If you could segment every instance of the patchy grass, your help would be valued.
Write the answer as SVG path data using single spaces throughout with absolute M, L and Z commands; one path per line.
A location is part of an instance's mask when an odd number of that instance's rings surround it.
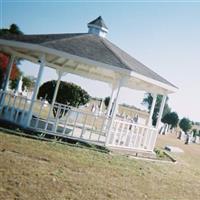
M 156 148 L 155 151 L 157 158 L 162 159 L 163 159 L 167 156 L 166 155 L 163 150 L 159 149 Z
M 123 156 L 112 156 L 108 154 L 83 148 L 74 147 L 61 144 L 35 140 L 7 134 L 0 132 L 0 200 L 14 199 L 25 200 L 29 199 L 34 200 L 77 200 L 116 199 L 121 200 L 130 199 L 139 200 L 141 199 L 156 200 L 160 199 L 165 200 L 180 200 L 199 199 L 200 193 L 200 164 L 200 155 L 194 158 L 199 162 L 188 162 L 188 157 L 180 156 L 181 162 L 177 164 L 167 164 L 130 159 Z M 161 141 L 159 147 L 165 142 Z
M 161 161 L 176 162 L 176 159 L 175 159 L 164 150 L 159 148 L 155 148 L 154 151 L 156 154 L 156 159 Z

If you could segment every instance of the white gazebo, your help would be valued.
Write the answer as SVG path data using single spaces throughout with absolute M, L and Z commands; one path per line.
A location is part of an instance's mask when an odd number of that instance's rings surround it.
M 88 24 L 89 29 L 88 33 L 33 35 L 10 35 L 0 36 L 0 51 L 10 55 L 10 60 L 3 89 L 0 93 L 0 118 L 25 128 L 57 136 L 75 139 L 104 145 L 110 148 L 144 151 L 152 152 L 154 148 L 163 111 L 167 95 L 176 91 L 176 87 L 112 43 L 105 38 L 108 30 L 102 18 L 99 17 Z M 79 108 L 70 107 L 56 102 L 56 97 L 62 75 L 67 73 L 74 74 L 91 79 L 109 83 L 112 89 L 110 104 L 108 107 L 108 115 L 99 115 L 83 111 Z M 153 94 L 153 101 L 149 117 L 149 121 L 146 125 L 142 125 L 121 119 L 116 116 L 118 105 L 118 96 L 122 87 L 127 87 L 132 89 L 145 91 Z M 12 66 L 15 58 L 22 58 L 38 64 L 40 66 L 34 91 L 31 100 L 27 97 L 13 94 L 7 90 Z M 41 82 L 45 65 L 46 66 L 57 69 L 58 79 L 53 99 L 53 103 L 49 105 L 44 101 L 37 100 L 37 95 Z M 151 120 L 153 114 L 157 95 L 163 95 L 162 101 L 156 127 L 152 127 Z M 52 109 L 57 109 L 56 118 L 52 114 Z M 60 113 L 67 113 L 61 117 Z

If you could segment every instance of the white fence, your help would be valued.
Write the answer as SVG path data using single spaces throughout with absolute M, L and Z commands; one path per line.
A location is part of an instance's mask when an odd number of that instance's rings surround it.
M 77 108 L 75 108 L 62 104 L 56 103 L 52 106 L 45 101 L 35 100 L 33 108 L 32 118 L 28 127 L 34 130 L 48 133 L 49 134 L 70 138 L 78 138 L 78 139 L 96 143 L 105 143 L 106 134 L 107 134 L 109 126 L 109 120 L 106 116 L 96 115 L 81 110 Z M 0 118 L 22 126 L 26 123 L 29 110 L 31 100 L 25 97 L 18 95 L 17 96 L 12 93 L 0 91 Z
M 148 127 L 148 126 L 141 125 L 125 121 L 116 119 L 108 137 L 107 141 L 107 145 L 111 147 L 123 149 L 132 150 L 151 151 L 153 151 L 155 144 L 157 136 L 157 129 Z
M 105 145 L 105 141 L 108 147 L 112 147 L 130 150 L 135 150 L 152 151 L 155 145 L 156 140 L 157 136 L 157 129 L 146 126 L 133 123 L 122 120 L 116 119 L 115 118 L 113 126 L 109 133 L 110 123 L 110 118 L 105 117 L 107 116 L 98 115 L 75 108 L 62 104 L 56 103 L 52 106 L 45 101 L 36 100 L 34 103 L 32 117 L 30 123 L 28 127 L 34 130 L 47 133 L 51 135 L 59 136 L 68 138 L 72 138 L 95 143 Z M 26 124 L 30 106 L 31 100 L 23 96 L 15 95 L 12 93 L 0 91 L 0 119 L 6 120 L 19 125 L 23 126 Z
M 28 110 L 29 108 L 29 104 L 30 100 L 23 96 L 17 96 L 14 94 L 10 92 L 8 92 L 0 91 L 0 118 L 17 124 L 22 125 L 24 124 L 25 120 L 27 117 Z
M 108 131 L 109 122 L 108 124 L 109 119 L 104 116 L 96 115 L 91 114 L 93 113 L 88 113 L 76 108 L 71 107 L 63 104 L 56 103 L 52 107 L 43 101 L 38 108 L 38 112 L 33 114 L 33 117 L 30 124 L 30 127 L 36 130 L 40 130 L 44 132 L 55 134 L 59 136 L 62 136 L 70 138 L 77 138 L 91 142 L 105 143 L 106 134 Z

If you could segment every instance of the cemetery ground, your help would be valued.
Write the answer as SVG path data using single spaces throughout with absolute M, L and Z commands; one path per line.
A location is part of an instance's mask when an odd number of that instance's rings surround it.
M 131 159 L 124 156 L 116 155 L 112 155 L 84 148 L 75 147 L 67 144 L 65 145 L 57 143 L 35 140 L 1 132 L 0 133 L 0 200 L 25 200 L 29 199 L 34 200 L 65 200 L 69 199 L 74 200 L 114 199 L 123 200 L 130 199 L 141 200 L 145 199 L 152 200 L 195 200 L 200 198 L 200 145 L 193 144 L 184 146 L 184 142 L 177 139 L 175 135 L 158 136 L 157 148 L 161 148 L 168 144 L 182 148 L 185 152 L 181 154 L 172 154 L 178 162 L 174 164 Z

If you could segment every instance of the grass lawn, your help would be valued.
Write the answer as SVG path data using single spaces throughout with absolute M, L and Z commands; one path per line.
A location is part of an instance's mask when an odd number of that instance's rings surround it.
M 168 164 L 138 160 L 133 159 L 129 159 L 124 156 L 113 156 L 95 151 L 56 143 L 40 141 L 7 134 L 0 132 L 0 200 L 65 200 L 69 199 L 78 200 L 113 199 L 122 200 L 141 200 L 145 199 L 160 200 L 196 200 L 200 199 L 200 145 L 185 145 L 171 136 L 159 136 L 157 146 L 161 148 L 164 144 L 174 143 L 184 149 L 185 153 L 176 157 L 178 164 Z

